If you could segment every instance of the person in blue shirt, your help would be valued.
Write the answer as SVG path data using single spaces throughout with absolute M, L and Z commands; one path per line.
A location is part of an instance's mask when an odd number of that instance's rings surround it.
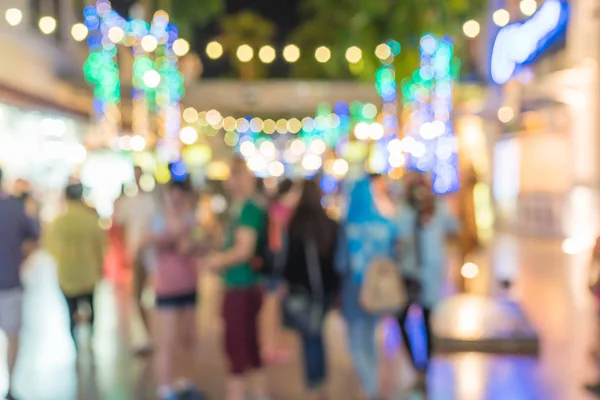
M 347 217 L 343 224 L 345 233 L 339 236 L 342 246 L 346 246 L 346 252 L 338 252 L 337 268 L 342 277 L 342 312 L 348 326 L 350 351 L 363 390 L 368 399 L 376 399 L 380 394 L 378 369 L 379 363 L 376 342 L 376 331 L 382 319 L 380 315 L 373 315 L 364 310 L 359 303 L 359 297 L 365 275 L 373 260 L 382 257 L 396 259 L 395 249 L 398 238 L 397 225 L 395 221 L 396 211 L 388 193 L 388 187 L 383 177 L 376 175 L 371 176 L 357 182 L 351 192 Z
M 409 302 L 401 313 L 398 319 L 405 346 L 411 356 L 413 364 L 419 373 L 420 384 L 424 384 L 425 374 L 432 349 L 431 312 L 442 299 L 446 273 L 445 265 L 446 261 L 446 238 L 450 233 L 458 234 L 459 224 L 449 213 L 443 198 L 436 196 L 432 189 L 432 183 L 428 176 L 424 173 L 412 171 L 407 174 L 405 181 L 405 200 L 397 222 L 398 234 L 401 239 L 400 263 L 407 290 L 409 294 Z M 406 329 L 406 321 L 412 304 L 421 307 L 426 329 L 427 341 L 426 363 L 419 362 L 415 357 L 409 336 Z
M 7 360 L 8 362 L 9 380 L 13 373 L 17 358 L 19 345 L 19 335 L 22 323 L 23 291 L 20 274 L 24 258 L 24 245 L 28 242 L 36 242 L 39 237 L 39 225 L 37 220 L 28 215 L 22 202 L 17 198 L 11 196 L 6 192 L 2 190 L 2 170 L 0 170 L 0 330 L 7 336 L 8 342 Z M 6 395 L 6 399 L 13 399 L 12 388 L 9 381 L 9 390 Z

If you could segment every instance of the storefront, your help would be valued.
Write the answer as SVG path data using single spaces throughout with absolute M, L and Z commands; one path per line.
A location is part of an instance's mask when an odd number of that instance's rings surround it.
M 0 165 L 3 169 L 6 182 L 9 187 L 16 179 L 22 179 L 30 182 L 36 197 L 43 205 L 43 218 L 51 218 L 57 211 L 61 191 L 71 175 L 77 172 L 78 167 L 86 160 L 87 152 L 82 142 L 87 126 L 84 118 L 70 116 L 64 113 L 48 111 L 26 110 L 0 103 Z

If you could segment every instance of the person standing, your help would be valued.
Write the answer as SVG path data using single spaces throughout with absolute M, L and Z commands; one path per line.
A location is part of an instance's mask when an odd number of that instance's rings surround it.
M 428 176 L 419 172 L 410 172 L 406 178 L 406 201 L 398 222 L 398 229 L 402 244 L 401 261 L 402 271 L 409 296 L 409 302 L 400 314 L 398 321 L 406 348 L 419 375 L 419 385 L 423 386 L 432 348 L 431 312 L 442 298 L 444 281 L 446 276 L 445 261 L 446 237 L 451 233 L 458 233 L 459 225 L 455 219 L 451 217 L 442 199 L 437 197 L 433 191 L 431 182 Z M 406 328 L 406 323 L 410 309 L 413 304 L 421 308 L 426 330 L 426 338 L 427 342 L 425 360 L 418 360 L 414 353 L 411 339 Z
M 134 169 L 134 176 L 138 191 L 135 196 L 122 198 L 119 202 L 115 222 L 124 229 L 126 246 L 129 263 L 133 268 L 133 293 L 134 301 L 147 333 L 150 338 L 150 317 L 143 303 L 143 295 L 148 283 L 150 274 L 155 262 L 152 252 L 142 244 L 144 234 L 150 231 L 152 219 L 156 213 L 156 202 L 154 194 L 141 191 L 140 182 L 143 175 L 143 169 L 137 165 Z M 152 346 L 150 340 L 136 350 L 136 354 L 142 356 L 149 355 L 152 351 Z
M 264 359 L 269 363 L 277 364 L 285 362 L 290 358 L 289 352 L 280 347 L 281 325 L 281 308 L 282 292 L 281 271 L 275 271 L 274 261 L 282 253 L 288 225 L 301 192 L 301 185 L 296 185 L 289 179 L 285 179 L 278 184 L 277 192 L 271 201 L 268 208 L 267 225 L 266 256 L 261 271 L 265 275 L 266 287 L 268 295 L 264 305 L 268 323 L 266 327 L 264 353 Z
M 326 379 L 326 364 L 323 325 L 325 317 L 332 307 L 339 290 L 339 278 L 335 266 L 335 262 L 338 243 L 337 239 L 340 229 L 337 223 L 330 219 L 321 204 L 322 194 L 318 184 L 313 180 L 306 180 L 300 184 L 301 196 L 288 228 L 286 244 L 284 244 L 285 260 L 283 275 L 287 294 L 283 300 L 284 321 L 287 326 L 300 334 L 304 358 L 306 386 L 308 390 L 307 399 L 314 400 L 324 399 L 326 395 L 323 386 Z M 307 306 L 302 309 L 293 309 L 287 306 L 301 302 Z
M 102 278 L 106 245 L 106 233 L 100 228 L 98 215 L 82 202 L 83 186 L 79 184 L 69 184 L 65 191 L 67 202 L 67 207 L 64 214 L 56 218 L 46 233 L 44 243 L 56 262 L 59 286 L 67 303 L 70 325 L 70 330 L 76 349 L 78 345 L 75 331 L 78 310 L 81 303 L 85 303 L 89 306 L 91 331 L 93 336 L 95 318 L 94 295 L 95 287 Z
M 0 330 L 4 332 L 8 340 L 8 363 L 9 379 L 13 374 L 18 354 L 19 336 L 22 320 L 23 292 L 20 276 L 20 271 L 23 260 L 23 247 L 28 241 L 32 242 L 37 241 L 39 234 L 39 227 L 37 222 L 26 214 L 23 204 L 17 199 L 10 196 L 2 188 L 2 170 L 0 170 L 0 297 Z M 6 399 L 14 399 L 14 394 L 9 381 L 9 389 Z
M 171 181 L 165 191 L 159 211 L 153 220 L 149 243 L 156 252 L 157 266 L 154 282 L 156 295 L 155 323 L 156 341 L 156 360 L 155 365 L 159 399 L 166 400 L 183 398 L 191 400 L 198 400 L 203 398 L 197 388 L 196 382 L 197 334 L 197 322 L 196 313 L 198 281 L 197 257 L 202 249 L 202 243 L 196 239 L 194 234 L 197 228 L 196 211 L 196 201 L 190 180 L 187 178 L 182 181 Z
M 251 393 L 255 399 L 266 399 L 266 384 L 262 364 L 259 340 L 258 319 L 263 297 L 260 275 L 253 268 L 251 264 L 257 252 L 261 238 L 265 233 L 265 210 L 253 200 L 256 189 L 256 180 L 243 159 L 235 159 L 232 164 L 230 177 L 227 183 L 227 188 L 231 195 L 233 203 L 231 210 L 230 223 L 227 232 L 223 251 L 212 254 L 201 262 L 204 267 L 221 273 L 225 289 L 223 308 L 223 314 L 225 334 L 225 350 L 229 364 L 229 375 L 227 379 L 226 400 L 244 400 L 247 394 Z M 247 391 L 246 378 L 250 381 L 251 386 Z
M 387 183 L 382 176 L 372 175 L 368 178 L 356 182 L 351 192 L 348 212 L 344 226 L 344 235 L 340 237 L 347 249 L 347 260 L 340 256 L 335 264 L 342 275 L 342 312 L 348 325 L 350 351 L 363 391 L 369 400 L 376 399 L 382 395 L 379 380 L 379 360 L 376 342 L 376 331 L 382 320 L 380 315 L 371 314 L 362 307 L 359 300 L 365 277 L 374 260 L 382 258 L 397 260 L 396 250 L 398 239 L 395 208 L 389 196 Z

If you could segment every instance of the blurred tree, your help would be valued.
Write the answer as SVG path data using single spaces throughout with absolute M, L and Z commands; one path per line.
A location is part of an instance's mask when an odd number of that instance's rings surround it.
M 485 7 L 486 0 L 369 0 L 362 1 L 348 0 L 306 0 L 303 4 L 304 21 L 293 34 L 293 40 L 304 50 L 305 54 L 312 54 L 317 47 L 327 44 L 331 49 L 333 58 L 325 65 L 321 65 L 312 57 L 302 57 L 294 67 L 293 74 L 300 76 L 331 78 L 346 77 L 353 75 L 360 79 L 372 80 L 375 72 L 380 65 L 374 51 L 377 45 L 390 39 L 398 41 L 402 47 L 402 52 L 395 60 L 398 78 L 408 76 L 419 64 L 419 39 L 424 34 L 429 33 L 462 37 L 462 24 L 467 20 L 478 16 Z M 362 60 L 355 64 L 349 64 L 345 57 L 346 48 L 357 45 L 362 51 Z M 464 54 L 463 41 L 458 39 L 456 45 L 459 56 Z
M 242 79 L 249 80 L 261 78 L 265 77 L 268 70 L 268 66 L 261 62 L 258 56 L 259 49 L 263 46 L 268 45 L 272 45 L 274 36 L 276 29 L 274 23 L 266 19 L 259 14 L 249 11 L 243 11 L 236 14 L 224 16 L 221 22 L 221 34 L 218 39 L 223 45 L 225 50 L 229 55 L 232 64 L 236 69 Z M 249 45 L 253 50 L 253 56 L 251 60 L 247 62 L 243 62 L 239 60 L 236 53 L 239 47 L 244 44 Z
M 113 0 L 112 2 L 116 9 L 121 10 L 128 10 L 135 3 L 142 5 L 144 8 L 147 20 L 149 21 L 155 11 L 161 9 L 167 11 L 171 17 L 171 21 L 178 27 L 180 37 L 185 38 L 192 43 L 195 36 L 194 31 L 195 27 L 202 27 L 221 15 L 225 8 L 225 0 L 137 0 L 137 2 L 129 0 Z M 78 13 L 81 13 L 85 5 L 90 3 L 86 0 L 74 0 L 74 4 Z M 127 12 L 122 15 L 128 17 Z

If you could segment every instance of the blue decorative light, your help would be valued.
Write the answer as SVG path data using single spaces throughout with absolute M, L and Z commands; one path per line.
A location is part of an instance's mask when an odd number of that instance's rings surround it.
M 495 39 L 492 50 L 491 61 L 491 78 L 498 84 L 505 84 L 515 73 L 519 68 L 533 62 L 538 56 L 561 36 L 567 26 L 569 15 L 569 6 L 566 1 L 556 0 L 546 0 L 535 14 L 525 22 L 520 22 L 509 25 L 501 29 Z
M 178 181 L 183 181 L 186 177 L 188 173 L 185 163 L 181 160 L 178 161 L 172 164 L 170 169 L 173 180 Z

